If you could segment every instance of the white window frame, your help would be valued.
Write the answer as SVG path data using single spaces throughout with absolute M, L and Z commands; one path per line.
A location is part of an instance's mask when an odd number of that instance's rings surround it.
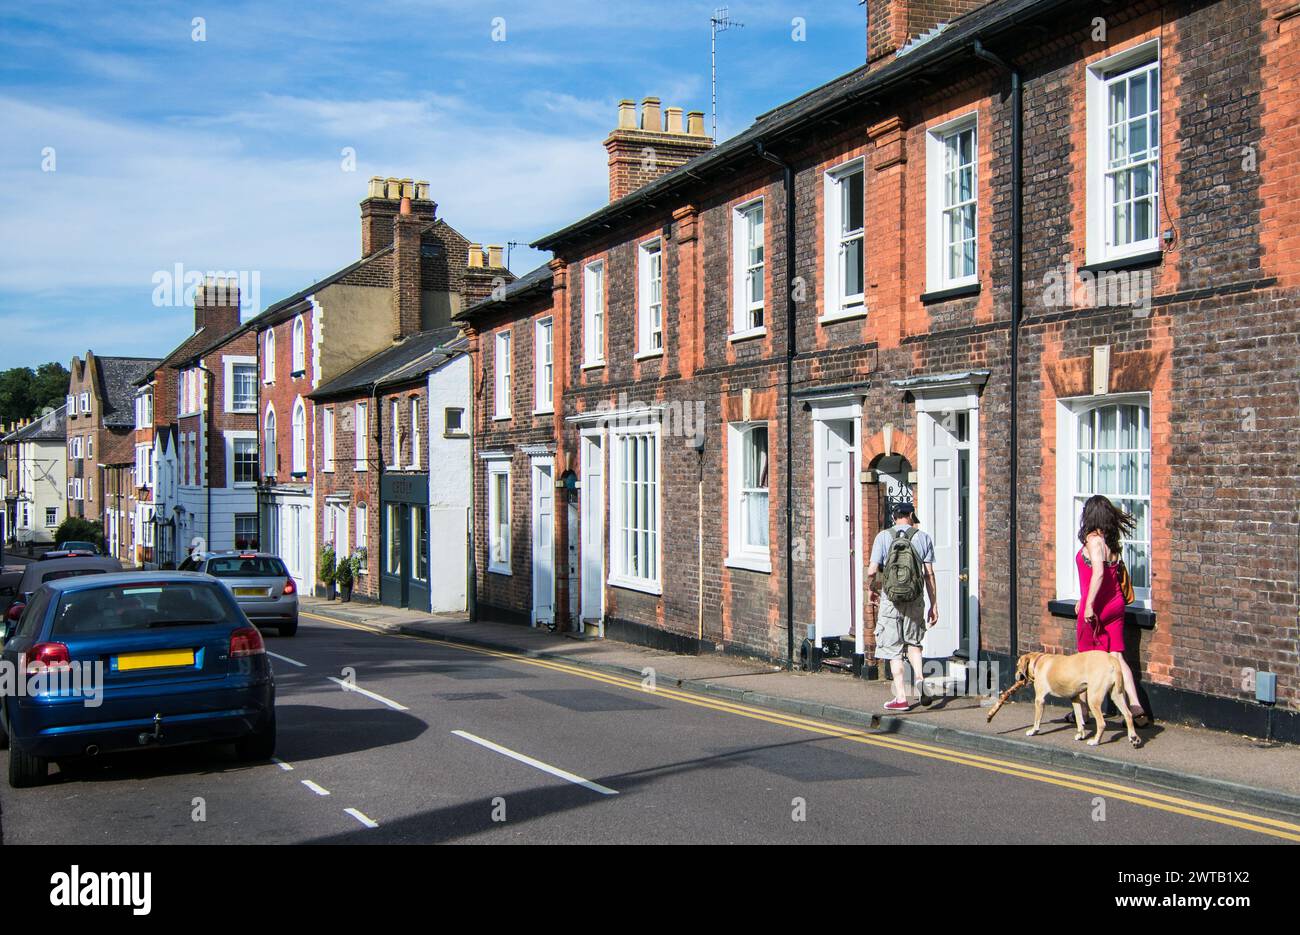
M 501 575 L 512 575 L 511 564 L 512 512 L 512 494 L 511 461 L 505 458 L 488 461 L 487 466 L 488 528 L 487 550 L 488 556 L 488 572 Z M 505 500 L 506 514 L 503 524 L 500 520 L 497 502 L 496 489 L 499 477 L 505 477 Z M 499 550 L 494 540 L 498 526 L 504 526 L 505 532 L 504 539 Z
M 494 420 L 503 420 L 511 418 L 512 351 L 512 331 L 508 327 L 494 333 Z
M 355 404 L 354 419 L 354 471 L 368 471 L 368 402 L 358 402 Z
M 359 502 L 354 509 L 355 528 L 354 532 L 355 540 L 355 550 L 366 549 L 358 570 L 362 574 L 368 574 L 368 504 Z
M 463 438 L 468 436 L 468 429 L 465 422 L 466 410 L 464 407 L 444 407 L 444 437 L 451 438 Z M 450 414 L 454 412 L 458 414 L 458 418 L 459 426 L 453 430 L 450 423 Z
M 275 378 L 276 348 L 275 333 L 273 329 L 267 329 L 264 346 L 263 384 L 272 384 Z
M 1162 176 L 1160 137 L 1163 124 L 1160 40 L 1154 39 L 1106 58 L 1088 67 L 1086 74 L 1087 121 L 1086 176 L 1087 222 L 1087 259 L 1089 264 L 1108 262 L 1155 252 L 1161 250 Z M 1150 196 L 1153 208 L 1151 236 L 1138 241 L 1116 244 L 1112 222 L 1109 153 L 1109 91 L 1111 86 L 1129 78 L 1139 71 L 1156 72 L 1157 130 L 1155 145 L 1145 150 L 1153 154 L 1144 164 L 1154 165 L 1154 182 Z M 1139 163 L 1134 164 L 1118 171 L 1132 171 Z
M 305 354 L 305 322 L 303 316 L 299 315 L 294 320 L 291 333 L 292 349 L 292 371 L 294 375 L 300 375 L 306 373 Z
M 421 434 L 418 427 L 420 408 L 420 397 L 412 396 L 409 401 L 409 407 L 411 426 L 411 459 L 409 467 L 414 470 L 419 470 L 421 463 Z
M 260 466 L 260 452 L 258 448 L 258 433 L 253 430 L 224 431 L 227 469 L 226 468 L 226 484 L 228 488 L 254 488 L 257 484 L 257 475 L 255 469 L 253 481 L 236 481 L 235 467 L 236 463 L 236 450 L 238 442 L 252 442 L 255 454 L 253 462 L 256 468 Z
M 273 405 L 269 403 L 263 416 L 261 429 L 262 435 L 261 449 L 262 469 L 265 476 L 273 476 L 277 475 L 278 459 L 278 419 Z
M 65 415 L 75 416 L 77 412 L 76 401 L 76 396 L 70 393 L 65 396 Z
M 972 285 L 978 281 L 979 267 L 979 137 L 977 113 L 969 113 L 950 120 L 929 130 L 926 137 L 926 201 L 927 289 L 932 292 Z M 974 211 L 973 235 L 974 259 L 972 272 L 953 275 L 950 265 L 949 215 L 968 208 Z M 971 198 L 948 203 L 949 175 L 968 167 L 972 175 Z M 954 166 L 949 163 L 949 141 L 965 133 L 972 134 L 971 164 Z
M 227 356 L 223 358 L 225 381 L 224 404 L 226 413 L 235 413 L 244 414 L 256 412 L 257 398 L 257 362 L 255 357 L 245 356 Z M 245 406 L 237 409 L 235 393 L 235 379 L 236 371 L 238 367 L 252 368 L 251 385 L 253 392 L 251 401 Z
M 603 259 L 590 262 L 584 268 L 583 294 L 584 308 L 584 368 L 602 367 L 605 363 L 605 325 L 606 319 L 605 296 L 605 263 Z
M 1081 598 L 1075 557 L 1080 547 L 1076 506 L 1078 483 L 1078 438 L 1080 417 L 1105 406 L 1137 406 L 1145 411 L 1147 443 L 1146 456 L 1149 467 L 1143 472 L 1141 452 L 1138 456 L 1139 491 L 1138 495 L 1105 494 L 1120 507 L 1123 500 L 1140 500 L 1146 503 L 1146 520 L 1143 540 L 1147 548 L 1148 567 L 1154 572 L 1154 552 L 1151 534 L 1154 524 L 1151 490 L 1155 479 L 1153 434 L 1150 424 L 1152 406 L 1150 393 L 1144 392 L 1060 399 L 1057 403 L 1057 595 L 1061 600 L 1076 600 Z M 1152 588 L 1135 586 L 1135 606 L 1150 608 L 1152 604 Z M 1146 480 L 1145 493 L 1141 493 L 1142 479 Z
M 79 399 L 79 407 L 82 414 L 90 413 L 90 396 L 89 392 L 81 392 Z
M 292 460 L 291 465 L 291 473 L 295 475 L 304 475 L 308 473 L 307 452 L 307 417 L 305 403 L 300 395 L 295 401 L 291 414 Z
M 393 397 L 389 402 L 391 455 L 389 467 L 395 471 L 401 468 L 401 451 L 400 418 L 401 411 L 400 400 Z
M 664 254 L 662 237 L 655 237 L 638 244 L 638 350 L 636 360 L 663 356 L 666 342 L 664 311 L 663 268 Z M 658 303 L 652 300 L 652 290 L 657 285 Z M 657 268 L 657 276 L 651 271 Z
M 251 520 L 255 538 L 260 550 L 262 546 L 260 525 L 257 513 L 235 513 L 232 518 L 232 544 L 237 547 L 240 532 L 239 525 L 241 521 L 247 521 Z
M 610 549 L 610 572 L 608 581 L 610 585 L 658 595 L 662 593 L 663 568 L 662 557 L 663 528 L 662 523 L 662 425 L 656 420 L 610 426 L 610 478 L 609 483 Z M 652 485 L 652 528 L 643 529 L 627 525 L 627 499 L 636 492 L 627 488 L 628 483 Z M 646 479 L 629 480 L 626 443 L 636 438 L 647 438 L 653 445 L 653 463 Z M 624 536 L 646 536 L 646 552 L 653 560 L 653 574 L 634 574 L 629 565 L 631 540 Z M 636 455 L 639 463 L 648 458 L 648 453 Z
M 735 341 L 767 334 L 765 312 L 766 290 L 766 214 L 764 197 L 759 197 L 739 205 L 732 211 L 732 332 L 729 339 Z M 752 254 L 751 232 L 755 227 L 753 217 L 758 214 L 757 226 L 760 255 L 756 263 Z M 751 297 L 750 282 L 756 275 L 762 286 L 762 297 L 756 303 Z
M 728 514 L 729 552 L 725 563 L 729 567 L 772 573 L 770 524 L 772 500 L 771 495 L 771 428 L 767 422 L 746 422 L 728 424 Z M 768 488 L 768 534 L 769 542 L 766 547 L 747 544 L 747 489 L 744 485 L 747 446 L 752 432 L 758 428 L 768 432 Z
M 59 524 L 57 507 L 45 507 L 45 524 L 47 528 L 56 528 Z
M 335 467 L 335 415 L 333 406 L 326 406 L 321 408 L 322 414 L 322 435 L 321 439 L 322 459 L 322 472 L 333 472 Z
M 554 412 L 554 321 L 552 316 L 546 316 L 536 321 L 534 331 L 535 359 L 534 379 L 535 385 L 535 414 L 548 414 Z
M 858 157 L 826 171 L 824 178 L 824 308 L 820 321 L 833 321 L 864 316 L 867 311 L 865 300 L 866 280 L 865 224 L 866 176 L 865 159 Z M 846 235 L 843 231 L 843 185 L 846 179 L 855 174 L 861 174 L 863 190 L 863 230 Z M 848 295 L 843 293 L 843 268 L 841 260 L 842 246 L 856 240 L 862 244 L 862 269 L 863 293 Z

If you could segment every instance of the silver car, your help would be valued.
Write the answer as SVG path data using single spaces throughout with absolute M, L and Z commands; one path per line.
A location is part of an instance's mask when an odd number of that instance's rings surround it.
M 298 629 L 299 611 L 297 588 L 283 561 L 277 556 L 264 552 L 230 551 L 213 553 L 196 553 L 186 558 L 178 567 L 178 571 L 197 571 L 216 577 L 228 587 L 250 622 L 260 627 L 276 627 L 281 636 L 293 636 Z

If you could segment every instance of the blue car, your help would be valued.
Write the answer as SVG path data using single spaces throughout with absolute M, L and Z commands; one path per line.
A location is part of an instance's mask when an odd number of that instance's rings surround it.
M 67 578 L 45 583 L 34 593 L 17 621 L 6 621 L 0 662 L 10 675 L 0 702 L 0 745 L 9 744 L 8 783 L 16 788 L 38 784 L 46 778 L 50 761 L 146 747 L 206 742 L 234 742 L 241 760 L 269 760 L 275 749 L 274 677 L 259 630 L 251 625 L 226 587 L 210 576 L 184 572 L 132 572 Z

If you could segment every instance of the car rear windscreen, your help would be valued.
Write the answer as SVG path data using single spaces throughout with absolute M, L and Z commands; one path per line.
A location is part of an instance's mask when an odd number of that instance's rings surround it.
M 180 626 L 200 626 L 225 622 L 230 619 L 227 606 L 223 602 L 216 586 L 182 582 L 153 582 L 88 589 L 63 594 L 56 610 L 52 633 L 90 635 L 114 631 Z
M 82 569 L 58 570 L 46 573 L 41 576 L 41 582 L 47 582 L 67 578 L 105 573 L 107 569 L 99 568 L 86 568 Z
M 219 578 L 283 578 L 289 575 L 279 558 L 265 557 L 243 558 L 232 556 L 212 558 L 208 561 L 206 573 Z

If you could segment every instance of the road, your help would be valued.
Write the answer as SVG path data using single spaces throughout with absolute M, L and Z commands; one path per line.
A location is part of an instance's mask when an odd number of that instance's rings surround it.
M 30 791 L 0 787 L 0 832 L 5 843 L 662 843 L 1265 843 L 1300 839 L 1296 819 L 1212 805 L 1111 780 L 1079 776 L 884 735 L 873 735 L 672 690 L 644 691 L 638 683 L 565 666 L 304 618 L 296 638 L 267 637 L 278 679 L 279 761 L 245 767 L 224 747 L 148 751 L 89 761 Z

